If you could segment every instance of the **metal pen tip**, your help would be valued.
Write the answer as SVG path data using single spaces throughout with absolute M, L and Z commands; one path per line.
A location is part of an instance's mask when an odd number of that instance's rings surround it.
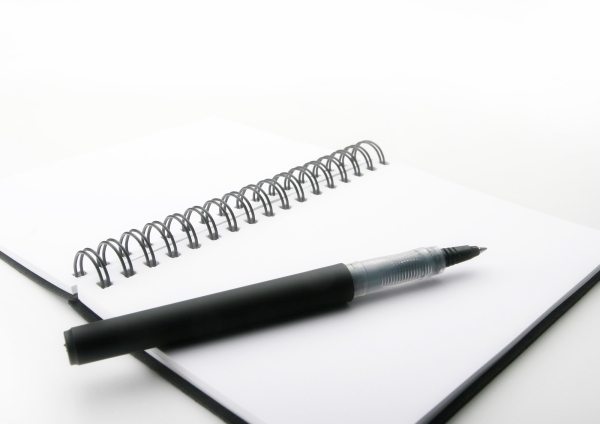
M 487 248 L 485 247 L 479 247 L 479 252 L 481 253 L 487 250 Z

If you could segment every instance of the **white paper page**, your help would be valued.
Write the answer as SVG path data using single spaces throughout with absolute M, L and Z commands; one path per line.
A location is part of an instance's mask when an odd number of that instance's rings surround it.
M 198 250 L 183 249 L 180 258 L 163 260 L 160 267 L 143 270 L 144 278 L 130 279 L 103 290 L 91 283 L 80 287 L 80 298 L 105 318 L 325 266 L 391 254 L 423 246 L 447 247 L 468 244 L 488 247 L 488 251 L 473 260 L 447 269 L 444 274 L 423 282 L 409 284 L 354 300 L 347 308 L 230 337 L 164 352 L 154 348 L 151 353 L 231 410 L 252 422 L 282 423 L 331 422 L 416 422 L 509 344 L 600 263 L 600 233 L 487 196 L 407 167 L 391 164 L 337 186 L 294 206 L 288 211 L 279 210 L 274 218 L 261 217 L 256 225 L 243 225 L 239 233 L 226 235 L 215 243 L 207 242 Z
M 154 220 L 162 221 L 167 215 L 176 212 L 183 213 L 189 206 L 202 205 L 206 201 L 242 187 L 317 158 L 326 153 L 322 149 L 286 139 L 217 118 L 210 118 L 56 163 L 33 171 L 13 176 L 0 181 L 0 196 L 2 203 L 0 214 L 0 250 L 61 289 L 72 293 L 76 292 L 79 280 L 73 277 L 73 260 L 76 252 L 86 247 L 96 249 L 100 242 L 111 237 L 118 240 L 122 233 L 133 228 L 141 230 L 145 224 Z M 89 261 L 85 266 L 87 272 L 95 272 Z

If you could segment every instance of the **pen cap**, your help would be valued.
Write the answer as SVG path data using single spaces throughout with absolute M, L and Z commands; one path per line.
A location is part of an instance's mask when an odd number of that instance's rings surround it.
M 429 247 L 416 249 L 406 252 L 389 256 L 351 263 L 346 265 L 351 273 L 355 289 L 355 297 L 378 291 L 406 282 L 418 280 L 438 274 L 444 271 L 446 263 L 442 250 L 437 247 Z
M 183 343 L 198 343 L 237 332 L 254 329 L 347 304 L 354 296 L 353 280 L 346 266 L 342 263 L 326 267 L 187 300 L 133 313 L 74 327 L 64 333 L 70 363 L 79 365 L 116 356 L 157 347 Z

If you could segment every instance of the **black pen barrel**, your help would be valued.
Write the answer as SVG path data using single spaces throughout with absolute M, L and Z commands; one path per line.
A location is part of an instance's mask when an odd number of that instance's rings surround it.
M 274 322 L 312 311 L 347 303 L 354 298 L 354 286 L 352 277 L 346 265 L 339 264 L 193 299 L 76 327 L 64 332 L 69 359 L 72 365 L 83 364 L 160 346 L 183 342 L 200 341 L 241 329 Z

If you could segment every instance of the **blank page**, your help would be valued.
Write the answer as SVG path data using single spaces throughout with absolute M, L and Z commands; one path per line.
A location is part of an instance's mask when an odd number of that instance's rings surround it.
M 519 207 L 399 164 L 391 157 L 389 166 L 380 165 L 345 184 L 338 180 L 334 189 L 324 188 L 321 196 L 309 195 L 305 203 L 292 202 L 291 210 L 276 209 L 275 217 L 259 216 L 256 225 L 242 224 L 239 233 L 224 232 L 221 240 L 205 242 L 200 249 L 190 250 L 181 243 L 181 257 L 170 259 L 161 252 L 161 265 L 152 269 L 137 265 L 140 278 L 123 279 L 104 291 L 91 282 L 80 285 L 80 300 L 106 318 L 338 263 L 347 263 L 429 246 L 449 247 L 468 244 L 489 247 L 483 255 L 448 269 L 442 274 L 426 281 L 410 283 L 357 299 L 344 308 L 216 340 L 165 350 L 154 349 L 148 352 L 240 416 L 252 422 L 282 423 L 331 422 L 413 422 L 420 419 L 518 337 L 600 264 L 600 232 Z

